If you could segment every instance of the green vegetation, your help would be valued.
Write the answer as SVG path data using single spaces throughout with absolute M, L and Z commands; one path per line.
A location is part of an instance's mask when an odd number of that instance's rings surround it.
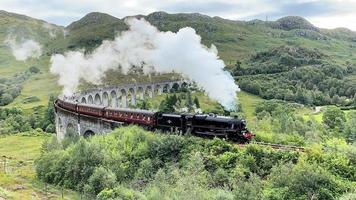
M 260 96 L 266 99 L 280 99 L 288 101 L 292 101 L 308 105 L 328 105 L 330 104 L 348 106 L 356 103 L 356 82 L 348 78 L 356 73 L 356 67 L 349 63 L 347 67 L 327 63 L 321 54 L 316 50 L 310 50 L 301 48 L 285 47 L 280 47 L 270 51 L 262 52 L 249 60 L 245 67 L 241 67 L 241 63 L 237 63 L 233 72 L 236 75 L 240 78 L 239 84 L 242 89 L 249 92 Z
M 52 95 L 45 110 L 42 108 L 37 107 L 32 109 L 30 114 L 25 114 L 21 108 L 0 108 L 0 135 L 10 134 L 30 131 L 34 130 L 39 131 L 44 131 L 50 133 L 55 133 L 54 120 L 54 111 L 53 102 L 55 97 Z
M 207 46 L 216 45 L 220 56 L 227 65 L 226 69 L 234 75 L 243 92 L 238 93 L 238 113 L 230 113 L 247 119 L 248 128 L 257 135 L 255 141 L 305 146 L 305 153 L 274 150 L 252 144 L 241 147 L 218 139 L 208 140 L 195 137 L 153 134 L 136 127 L 121 128 L 106 136 L 95 136 L 86 140 L 80 138 L 73 132 L 60 144 L 43 132 L 54 132 L 53 98 L 61 91 L 56 83 L 57 79 L 49 73 L 50 57 L 53 53 L 62 53 L 69 50 L 85 49 L 88 53 L 107 39 L 112 39 L 127 27 L 122 20 L 103 13 L 90 13 L 67 27 L 52 26 L 42 21 L 0 10 L 0 40 L 5 41 L 11 32 L 15 40 L 32 39 L 41 44 L 43 53 L 38 59 L 31 58 L 25 61 L 17 61 L 11 53 L 11 49 L 5 45 L 0 46 L 0 155 L 9 156 L 9 171 L 0 171 L 0 199 L 61 198 L 61 190 L 67 199 L 245 199 L 355 199 L 356 167 L 355 145 L 356 137 L 356 113 L 352 108 L 356 102 L 356 47 L 355 43 L 356 33 L 345 29 L 328 30 L 317 28 L 301 17 L 285 17 L 273 22 L 255 20 L 246 22 L 226 20 L 218 17 L 210 17 L 198 14 L 171 14 L 156 12 L 143 17 L 160 30 L 175 32 L 186 26 L 193 27 L 202 38 L 202 42 Z M 173 93 L 164 93 L 152 99 L 139 100 L 136 107 L 171 112 L 200 110 L 206 113 L 230 114 L 196 88 L 192 87 Z M 145 83 L 181 79 L 176 73 L 144 75 L 140 67 L 133 67 L 126 76 L 119 71 L 108 71 L 99 86 L 132 83 Z M 98 86 L 82 82 L 80 90 Z M 323 105 L 320 110 L 310 107 Z M 68 189 L 81 193 L 80 197 Z M 40 150 L 40 143 L 46 141 Z M 36 167 L 32 164 L 36 158 Z
M 13 199 L 18 200 L 34 198 L 35 199 L 49 198 L 54 199 L 61 199 L 61 188 L 56 188 L 37 180 L 35 170 L 34 161 L 41 153 L 41 147 L 43 142 L 51 137 L 51 136 L 38 132 L 27 133 L 22 133 L 22 134 L 6 136 L 7 137 L 0 137 L 0 161 L 1 165 L 0 172 L 0 197 L 7 199 Z M 79 199 L 79 196 L 74 192 L 68 190 L 64 190 L 64 199 Z M 4 160 L 3 156 L 7 156 L 6 163 L 6 172 L 4 169 Z
M 246 22 L 226 20 L 218 17 L 210 17 L 198 14 L 169 14 L 162 12 L 156 12 L 143 17 L 160 30 L 177 32 L 180 28 L 188 26 L 193 27 L 202 38 L 202 42 L 208 46 L 212 44 L 216 45 L 220 56 L 227 65 L 227 69 L 238 75 L 238 82 L 244 90 L 267 99 L 275 98 L 313 105 L 326 105 L 330 104 L 343 105 L 352 105 L 355 101 L 355 47 L 354 42 L 356 37 L 355 33 L 346 29 L 337 29 L 329 30 L 317 28 L 301 17 L 285 17 L 273 22 L 267 22 L 256 20 Z M 112 39 L 120 32 L 127 29 L 123 19 L 119 19 L 103 13 L 89 13 L 81 19 L 69 25 L 65 32 L 63 27 L 52 25 L 50 30 L 42 21 L 23 16 L 2 11 L 0 25 L 3 30 L 10 30 L 18 35 L 18 39 L 24 35 L 39 42 L 43 47 L 43 55 L 38 59 L 31 59 L 24 62 L 16 61 L 7 46 L 0 46 L 0 73 L 6 77 L 25 71 L 30 67 L 34 70 L 33 66 L 39 69 L 40 73 L 33 76 L 25 82 L 21 93 L 10 106 L 15 106 L 29 109 L 38 106 L 45 106 L 48 100 L 48 93 L 59 93 L 60 89 L 56 84 L 56 78 L 49 74 L 49 56 L 54 53 L 62 53 L 68 50 L 84 49 L 89 52 L 104 40 Z M 147 82 L 179 78 L 179 76 L 172 74 L 153 76 L 125 76 L 117 72 L 108 72 L 103 82 L 104 85 L 120 84 L 130 82 Z M 23 104 L 26 99 L 33 96 L 39 97 L 39 101 Z M 6 40 L 6 31 L 0 34 L 0 39 Z M 80 88 L 94 87 L 85 84 Z M 9 95 L 5 95 L 5 100 L 10 100 Z
M 40 179 L 51 184 L 77 190 L 89 199 L 93 199 L 96 195 L 98 199 L 201 199 L 311 199 L 334 199 L 348 192 L 353 192 L 355 186 L 356 174 L 354 155 L 354 147 L 346 145 L 342 140 L 330 140 L 326 145 L 327 151 L 322 151 L 320 145 L 313 146 L 307 152 L 302 154 L 295 152 L 281 151 L 250 145 L 242 148 L 219 139 L 207 140 L 194 137 L 185 137 L 161 134 L 153 134 L 137 127 L 118 128 L 108 136 L 95 136 L 87 140 L 81 139 L 76 142 L 61 144 L 54 141 L 45 144 L 42 155 L 36 162 L 36 171 Z

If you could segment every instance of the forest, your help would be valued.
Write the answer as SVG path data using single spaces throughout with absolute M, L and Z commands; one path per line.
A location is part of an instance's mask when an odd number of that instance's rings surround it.
M 318 50 L 296 47 L 281 46 L 270 50 L 258 53 L 250 58 L 246 63 L 237 62 L 231 72 L 239 79 L 239 84 L 242 89 L 249 92 L 260 96 L 266 99 L 278 99 L 295 102 L 308 105 L 317 105 L 315 106 L 335 104 L 333 105 L 350 106 L 356 106 L 356 86 L 354 77 L 356 74 L 356 66 L 348 62 L 344 67 L 321 59 L 326 55 L 321 54 Z

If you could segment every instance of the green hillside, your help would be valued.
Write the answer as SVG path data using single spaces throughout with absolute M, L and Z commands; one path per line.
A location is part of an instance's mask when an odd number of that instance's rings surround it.
M 197 13 L 187 14 L 170 14 L 163 12 L 156 12 L 145 16 L 134 16 L 142 17 L 163 31 L 177 31 L 181 28 L 188 26 L 193 27 L 202 38 L 203 43 L 207 45 L 213 44 L 217 46 L 220 56 L 225 62 L 229 70 L 234 74 L 244 90 L 267 99 L 274 98 L 314 105 L 336 104 L 349 105 L 355 101 L 353 96 L 356 92 L 355 72 L 356 54 L 356 33 L 344 28 L 330 30 L 317 28 L 305 19 L 295 16 L 285 17 L 275 21 L 266 22 L 261 20 L 243 21 L 236 21 L 202 15 Z M 123 19 L 119 19 L 110 15 L 96 12 L 88 14 L 81 19 L 64 28 L 56 25 L 50 25 L 55 30 L 55 37 L 51 36 L 46 22 L 21 15 L 0 11 L 0 40 L 5 41 L 10 31 L 15 32 L 21 37 L 30 38 L 40 43 L 43 47 L 43 55 L 38 59 L 32 58 L 26 61 L 16 61 L 9 48 L 2 43 L 0 47 L 0 68 L 1 76 L 10 77 L 17 73 L 23 72 L 33 65 L 41 70 L 40 74 L 31 77 L 24 83 L 21 95 L 14 101 L 13 105 L 20 105 L 23 100 L 32 96 L 38 96 L 41 100 L 24 106 L 29 107 L 45 104 L 49 93 L 58 93 L 60 89 L 55 82 L 55 78 L 48 73 L 50 55 L 54 53 L 62 53 L 69 50 L 82 49 L 90 51 L 107 39 L 111 40 L 122 31 L 128 28 Z M 298 78 L 301 74 L 309 74 L 318 74 L 314 81 L 309 84 L 305 84 L 305 80 Z M 328 79 L 327 87 L 323 87 L 316 82 L 321 79 Z M 299 91 L 308 95 L 298 100 L 295 94 Z M 270 94 L 272 90 L 289 94 L 285 95 Z M 40 90 L 34 89 L 39 85 L 47 85 Z M 319 98 L 319 101 L 308 101 L 307 98 Z M 109 77 L 110 83 L 118 82 Z M 335 76 L 335 71 L 340 72 L 340 76 Z M 265 87 L 255 86 L 257 82 Z M 265 88 L 271 85 L 275 88 Z
M 303 18 L 295 16 L 285 17 L 273 22 L 266 22 L 258 20 L 248 21 L 236 21 L 228 20 L 217 17 L 211 17 L 199 14 L 170 14 L 163 12 L 156 12 L 145 16 L 135 16 L 142 17 L 162 31 L 177 31 L 181 28 L 189 26 L 194 28 L 202 38 L 203 43 L 209 46 L 213 44 L 217 46 L 220 56 L 234 75 L 238 76 L 238 80 L 244 90 L 267 99 L 274 98 L 312 105 L 326 105 L 330 104 L 351 105 L 355 103 L 356 83 L 354 78 L 356 71 L 355 63 L 356 43 L 356 33 L 346 29 L 337 29 L 331 30 L 318 28 Z M 70 40 L 71 44 L 68 48 L 73 47 L 91 49 L 96 46 L 104 39 L 111 39 L 117 31 L 110 28 L 105 28 L 107 24 L 120 24 L 117 30 L 125 30 L 127 26 L 121 26 L 122 20 L 99 13 L 90 13 L 80 20 L 70 25 L 71 30 L 69 35 L 74 35 Z M 100 21 L 100 29 L 97 36 L 102 38 L 94 41 L 87 39 L 90 34 L 86 29 L 93 30 L 93 21 Z M 297 92 L 304 94 L 298 97 Z M 87 29 L 81 27 L 89 26 Z

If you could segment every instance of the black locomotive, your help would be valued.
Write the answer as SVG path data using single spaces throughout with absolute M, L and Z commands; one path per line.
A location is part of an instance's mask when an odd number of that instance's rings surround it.
M 144 110 L 133 109 L 115 108 L 70 102 L 57 99 L 55 102 L 55 109 L 60 108 L 77 113 L 80 115 L 85 115 L 92 116 L 114 121 L 121 122 L 125 124 L 135 124 L 146 127 L 147 129 L 154 130 L 158 129 L 164 131 L 176 132 L 182 134 L 190 134 L 202 137 L 218 137 L 242 143 L 249 142 L 255 135 L 249 132 L 246 127 L 246 123 L 244 120 L 236 118 L 222 116 L 218 116 L 214 114 L 205 115 L 199 114 L 180 114 L 156 112 Z

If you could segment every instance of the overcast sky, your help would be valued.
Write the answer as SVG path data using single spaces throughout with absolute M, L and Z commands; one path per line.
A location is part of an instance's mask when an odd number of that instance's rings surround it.
M 160 0 L 64 0 L 0 0 L 0 10 L 18 13 L 45 20 L 52 23 L 65 26 L 89 13 L 94 11 L 103 12 L 121 18 L 129 15 L 148 14 L 157 11 L 164 11 L 170 13 L 175 13 L 182 12 L 186 13 L 197 12 L 212 16 L 219 16 L 225 18 L 236 20 L 266 19 L 270 20 L 274 20 L 284 16 L 293 15 L 301 16 L 307 19 L 315 25 L 319 27 L 327 28 L 346 27 L 356 31 L 356 0 Z

